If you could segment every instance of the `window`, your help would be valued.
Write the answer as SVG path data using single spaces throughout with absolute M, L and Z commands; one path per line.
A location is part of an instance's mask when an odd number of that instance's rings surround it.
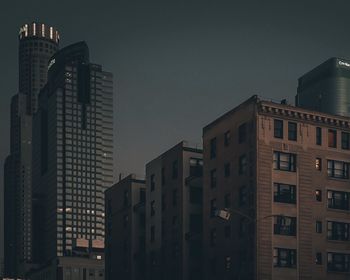
M 282 139 L 283 137 L 283 120 L 279 120 L 275 119 L 274 122 L 274 136 L 275 138 L 279 138 Z
M 225 208 L 230 208 L 231 206 L 231 194 L 229 193 L 225 195 L 224 200 Z
M 210 158 L 212 159 L 216 158 L 216 138 L 212 138 L 210 141 Z
M 295 141 L 297 141 L 297 123 L 292 122 L 288 122 L 288 140 Z
M 230 175 L 230 163 L 226 163 L 224 166 L 224 173 L 225 177 L 229 177 Z
M 215 246 L 216 244 L 216 236 L 217 238 L 216 230 L 214 227 L 212 230 L 211 228 L 210 235 L 210 244 L 211 246 Z
M 322 128 L 320 127 L 316 127 L 316 145 L 322 145 Z
M 177 179 L 178 175 L 178 162 L 179 161 L 175 160 L 172 165 L 172 177 L 173 179 Z
M 350 224 L 341 222 L 328 221 L 327 224 L 327 234 L 328 240 L 334 240 L 345 241 L 349 241 L 350 229 Z
M 155 214 L 155 203 L 154 199 L 151 203 L 151 216 L 154 216 Z
M 341 145 L 342 149 L 349 150 L 350 148 L 350 133 L 344 132 L 342 132 L 341 135 L 341 141 L 342 139 Z
M 124 192 L 124 199 L 123 203 L 124 207 L 127 207 L 129 203 L 129 193 L 126 189 Z
M 322 265 L 322 253 L 318 252 L 317 251 L 315 259 L 315 263 L 319 265 Z
M 327 255 L 327 267 L 328 271 L 341 272 L 350 272 L 350 254 L 337 253 L 329 252 Z
M 210 174 L 211 176 L 211 188 L 215 188 L 217 184 L 217 174 L 216 169 L 212 169 Z
M 328 176 L 330 177 L 342 179 L 348 179 L 349 177 L 349 163 L 347 162 L 332 160 L 328 160 Z
M 275 170 L 289 171 L 294 172 L 296 171 L 296 154 L 288 153 L 281 152 L 275 151 L 273 155 L 273 165 Z
M 216 199 L 212 199 L 210 203 L 210 208 L 211 206 L 210 211 L 211 217 L 214 217 L 216 213 L 217 208 Z
M 229 146 L 230 142 L 230 136 L 231 138 L 230 133 L 230 131 L 229 130 L 225 132 L 224 135 L 224 145 L 225 147 Z
M 231 226 L 229 225 L 227 226 L 225 226 L 224 231 L 225 238 L 230 238 L 231 236 Z
M 198 177 L 202 176 L 203 172 L 203 160 L 198 158 L 190 158 L 190 176 L 193 177 Z
M 240 218 L 239 229 L 239 236 L 242 237 L 246 236 L 248 229 L 248 225 L 246 219 L 247 218 Z
M 150 183 L 151 187 L 151 191 L 154 191 L 155 187 L 155 176 L 153 173 L 150 177 L 150 181 L 152 181 Z
M 274 234 L 283 235 L 295 236 L 296 234 L 296 218 L 294 217 L 281 216 L 277 216 L 275 217 L 274 218 Z
M 297 186 L 293 185 L 278 183 L 274 183 L 274 202 L 286 203 L 290 203 L 295 204 L 296 202 L 296 187 Z
M 226 256 L 225 259 L 225 267 L 226 271 L 232 270 L 231 269 L 231 257 L 230 256 Z
M 322 221 L 316 221 L 316 233 L 322 233 Z
M 243 156 L 242 154 L 239 158 L 239 174 L 241 175 L 246 173 L 247 169 L 247 158 L 245 154 Z
M 330 191 L 330 189 L 327 193 L 328 204 L 328 208 L 335 209 L 345 210 L 349 210 L 349 193 L 340 191 Z
M 316 201 L 317 201 L 321 202 L 322 200 L 322 191 L 320 190 L 315 190 L 315 197 Z
M 241 188 L 240 186 L 239 193 L 239 205 L 240 207 L 246 205 L 248 201 L 248 191 L 246 186 L 242 186 Z
M 241 143 L 245 142 L 246 141 L 247 131 L 246 127 L 246 123 L 242 124 L 239 126 L 238 133 L 239 131 L 238 138 L 238 142 Z
M 337 131 L 335 130 L 329 129 L 328 132 L 328 147 L 335 148 L 337 147 Z
M 316 170 L 317 170 L 321 171 L 322 169 L 322 159 L 320 158 L 316 158 L 315 161 L 315 166 Z
M 278 248 L 274 248 L 274 266 L 277 267 L 292 267 L 290 268 L 296 267 L 296 250 L 294 249 Z

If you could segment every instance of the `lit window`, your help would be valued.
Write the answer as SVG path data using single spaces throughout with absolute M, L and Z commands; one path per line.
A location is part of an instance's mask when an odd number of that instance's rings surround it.
M 42 37 L 45 37 L 45 26 L 43 23 L 41 26 L 41 33 Z
M 53 27 L 50 27 L 50 39 L 53 39 Z
M 318 202 L 322 201 L 322 191 L 321 190 L 317 190 L 316 189 L 315 194 L 316 201 L 320 201 Z
M 28 35 L 28 26 L 29 25 L 25 24 L 25 37 L 29 36 Z
M 322 159 L 320 158 L 316 158 L 315 161 L 315 166 L 316 170 L 321 170 L 322 168 Z
M 102 258 L 102 256 L 101 255 L 97 255 L 96 258 L 97 260 L 101 260 Z
M 36 36 L 36 23 L 33 23 L 33 35 Z

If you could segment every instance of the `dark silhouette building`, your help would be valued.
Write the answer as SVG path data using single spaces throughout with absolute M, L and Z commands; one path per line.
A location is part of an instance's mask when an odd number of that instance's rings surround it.
M 140 178 L 133 174 L 121 180 L 106 191 L 105 194 L 106 217 L 105 262 L 106 280 L 122 279 L 127 280 L 145 280 L 145 216 L 146 188 L 144 178 Z
M 33 237 L 34 259 L 39 265 L 37 270 L 32 271 L 30 279 L 100 279 L 104 279 L 104 191 L 113 184 L 113 79 L 112 74 L 104 71 L 101 65 L 90 63 L 88 47 L 85 42 L 79 42 L 64 48 L 56 53 L 49 61 L 48 79 L 39 96 L 38 109 L 33 119 Z
M 331 58 L 299 78 L 296 99 L 296 106 L 308 109 L 322 112 L 337 115 L 350 117 L 350 61 L 340 58 Z
M 349 279 L 350 265 L 350 118 L 327 114 L 292 106 L 265 101 L 254 96 L 203 128 L 203 160 L 204 164 L 203 179 L 203 257 L 203 279 L 209 280 L 224 279 L 256 280 L 263 279 L 289 280 L 296 279 L 327 279 L 342 280 Z
M 57 51 L 59 42 L 59 35 L 56 29 L 47 25 L 34 22 L 30 24 L 26 24 L 20 28 L 19 35 L 19 50 L 18 54 L 19 76 L 19 80 L 18 93 L 12 97 L 11 104 L 10 147 L 10 155 L 7 157 L 4 169 L 5 178 L 4 191 L 5 196 L 4 203 L 4 229 L 5 257 L 4 264 L 5 276 L 10 277 L 23 277 L 25 273 L 29 269 L 32 262 L 32 190 L 31 186 L 32 170 L 31 166 L 32 160 L 32 116 L 37 107 L 37 97 L 40 90 L 46 82 L 47 76 L 47 69 L 49 58 Z

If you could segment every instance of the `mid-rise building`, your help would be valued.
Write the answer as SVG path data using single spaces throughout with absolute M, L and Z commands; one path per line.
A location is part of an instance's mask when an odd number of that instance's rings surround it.
M 122 279 L 127 280 L 145 280 L 145 210 L 146 192 L 145 179 L 131 174 L 114 185 L 105 192 L 106 219 L 105 258 L 105 262 L 106 280 Z
M 202 216 L 202 150 L 185 142 L 181 142 L 146 165 L 146 262 L 148 279 L 153 280 L 161 279 L 174 280 L 185 280 L 202 279 L 201 268 Z
M 350 118 L 342 117 L 262 100 L 254 96 L 203 128 L 204 165 L 203 180 L 203 222 L 204 226 L 203 231 L 203 279 L 280 279 L 289 280 L 293 279 L 342 280 L 349 279 L 350 267 Z
M 5 196 L 4 203 L 4 210 L 5 276 L 10 277 L 23 277 L 30 267 L 32 262 L 32 189 L 31 185 L 32 175 L 32 116 L 35 112 L 37 108 L 37 98 L 40 90 L 46 82 L 47 78 L 47 67 L 50 57 L 58 50 L 59 38 L 58 31 L 53 27 L 40 23 L 25 24 L 21 27 L 19 33 L 19 50 L 18 54 L 19 78 L 18 93 L 12 97 L 11 103 L 10 146 L 10 154 L 6 160 L 4 169 L 5 179 L 4 192 Z
M 32 279 L 104 279 L 104 191 L 113 184 L 113 83 L 112 74 L 103 70 L 101 65 L 90 63 L 89 50 L 85 42 L 80 42 L 64 48 L 55 54 L 49 62 L 48 81 L 40 93 L 37 111 L 33 120 L 33 234 L 34 260 L 41 265 L 38 270 L 32 273 Z
M 329 59 L 299 78 L 296 99 L 296 106 L 308 109 L 322 112 L 337 115 L 350 117 L 350 61 L 340 58 L 334 58 Z

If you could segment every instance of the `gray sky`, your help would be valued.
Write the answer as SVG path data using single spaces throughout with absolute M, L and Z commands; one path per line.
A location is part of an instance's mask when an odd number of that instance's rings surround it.
M 186 139 L 200 143 L 202 127 L 254 94 L 277 100 L 285 98 L 294 103 L 298 76 L 332 56 L 350 58 L 349 14 L 350 2 L 345 0 L 246 1 L 203 1 L 165 1 L 132 1 L 128 0 L 94 1 L 79 0 L 43 1 L 24 1 L 12 0 L 1 3 L 0 16 L 1 47 L 0 88 L 0 128 L 2 135 L 0 144 L 1 188 L 3 179 L 3 163 L 9 148 L 9 109 L 10 99 L 17 91 L 17 66 L 18 28 L 24 23 L 39 21 L 55 26 L 61 33 L 61 47 L 80 40 L 88 41 L 92 61 L 103 65 L 106 70 L 113 72 L 115 77 L 116 117 L 116 148 L 117 164 L 116 173 L 143 173 L 144 164 L 181 140 Z

